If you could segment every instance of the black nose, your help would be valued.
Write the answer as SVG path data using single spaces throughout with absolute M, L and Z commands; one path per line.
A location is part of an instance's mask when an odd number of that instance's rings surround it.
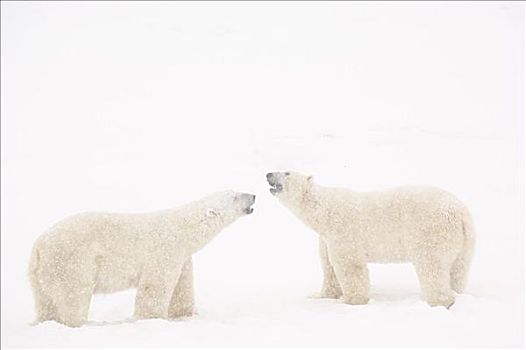
M 256 195 L 251 195 L 252 202 L 254 203 L 255 201 Z
M 267 180 L 271 180 L 270 179 L 273 175 L 273 173 L 267 173 L 266 176 Z

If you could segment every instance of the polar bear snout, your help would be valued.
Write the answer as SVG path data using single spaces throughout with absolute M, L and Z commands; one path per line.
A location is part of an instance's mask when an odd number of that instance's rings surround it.
M 251 207 L 255 202 L 255 198 L 257 197 L 253 194 L 244 193 L 240 193 L 237 197 L 236 195 L 236 200 L 240 200 L 243 204 L 243 209 L 244 213 L 249 214 L 250 214 L 255 210 Z
M 271 173 L 267 173 L 266 176 L 268 183 L 272 186 L 276 185 L 278 182 L 278 178 L 280 174 L 281 173 L 273 172 Z
M 266 175 L 267 181 L 271 187 L 270 190 L 271 194 L 275 195 L 283 190 L 283 185 L 281 181 L 282 176 L 283 178 L 283 173 L 269 173 Z

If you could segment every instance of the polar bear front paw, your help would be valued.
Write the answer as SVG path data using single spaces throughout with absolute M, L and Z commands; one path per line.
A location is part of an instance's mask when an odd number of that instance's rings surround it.
M 175 309 L 171 309 L 169 312 L 168 317 L 170 319 L 174 319 L 191 317 L 195 315 L 197 315 L 197 313 L 193 306 L 188 306 L 186 307 L 180 307 Z
M 338 299 L 342 296 L 341 292 L 336 291 L 332 290 L 324 290 L 319 294 L 320 296 L 318 297 L 323 298 Z
M 441 306 L 443 306 L 448 309 L 453 305 L 455 301 L 455 297 L 451 294 L 447 293 L 441 293 L 427 299 L 427 303 L 432 307 Z
M 367 304 L 369 300 L 368 296 L 360 295 L 348 295 L 350 296 L 345 296 L 343 297 L 344 303 L 351 305 L 363 305 Z

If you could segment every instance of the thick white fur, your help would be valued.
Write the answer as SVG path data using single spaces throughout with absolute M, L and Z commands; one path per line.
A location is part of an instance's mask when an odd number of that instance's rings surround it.
M 343 188 L 324 187 L 314 184 L 312 178 L 294 172 L 268 173 L 267 178 L 272 187 L 271 192 L 302 221 L 320 235 L 320 254 L 324 275 L 321 297 L 338 298 L 343 295 L 344 302 L 351 304 L 364 304 L 368 302 L 369 281 L 367 263 L 393 263 L 410 262 L 414 264 L 426 301 L 432 306 L 451 306 L 454 302 L 454 291 L 461 293 L 464 289 L 473 252 L 475 237 L 471 217 L 464 205 L 452 195 L 442 190 L 430 187 L 402 187 L 380 192 L 356 192 Z
M 86 322 L 92 293 L 110 293 L 130 288 L 137 288 L 135 318 L 161 318 L 168 319 L 192 315 L 194 311 L 192 264 L 192 255 L 206 245 L 220 231 L 238 218 L 251 212 L 255 196 L 226 191 L 217 193 L 175 209 L 142 214 L 92 213 L 83 213 L 66 218 L 51 228 L 35 242 L 30 263 L 29 274 L 34 293 L 37 318 L 37 322 L 52 320 L 74 327 L 80 326 Z

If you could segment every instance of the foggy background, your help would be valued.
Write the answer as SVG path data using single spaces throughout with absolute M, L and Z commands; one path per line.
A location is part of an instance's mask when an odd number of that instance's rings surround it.
M 281 346 L 328 347 L 457 346 L 524 346 L 524 4 L 520 2 L 417 3 L 299 2 L 204 3 L 160 2 L 1 2 L 1 31 L 1 215 L 2 347 L 74 347 Z M 257 194 L 254 213 L 233 224 L 194 257 L 197 317 L 173 322 L 157 320 L 123 323 L 133 312 L 134 291 L 93 297 L 89 325 L 75 330 L 50 322 L 34 327 L 33 297 L 26 272 L 33 242 L 43 231 L 65 216 L 82 211 L 142 212 L 170 208 L 226 188 Z M 419 283 L 411 265 L 370 265 L 371 300 L 368 306 L 349 306 L 338 301 L 307 298 L 321 288 L 321 275 L 316 236 L 269 194 L 265 173 L 280 170 L 293 170 L 312 175 L 318 184 L 370 191 L 408 184 L 434 185 L 454 193 L 471 209 L 477 233 L 477 245 L 468 287 L 452 309 L 430 308 L 420 299 Z

